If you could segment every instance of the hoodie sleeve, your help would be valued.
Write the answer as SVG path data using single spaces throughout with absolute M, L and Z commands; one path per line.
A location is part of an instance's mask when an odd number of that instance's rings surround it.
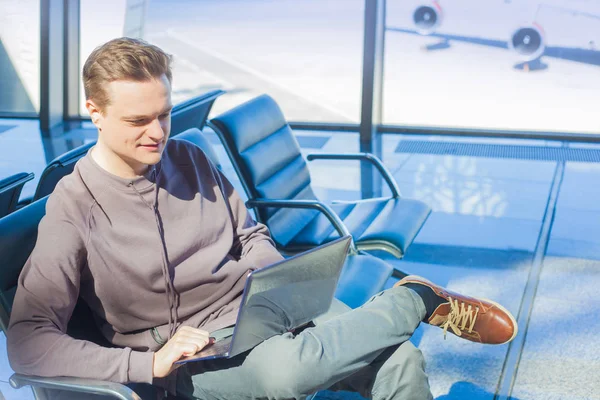
M 80 272 L 87 255 L 81 232 L 61 210 L 61 202 L 58 196 L 51 196 L 47 204 L 47 213 L 39 225 L 36 245 L 20 275 L 7 334 L 7 349 L 11 367 L 15 372 L 46 377 L 66 376 L 97 379 L 122 383 L 135 382 L 152 383 L 153 353 L 134 352 L 129 348 L 105 348 L 91 342 L 72 338 L 66 332 L 68 323 L 78 298 L 80 286 Z
M 230 182 L 223 173 L 213 166 L 213 168 L 218 179 L 225 199 L 228 203 L 234 228 L 234 242 L 232 248 L 232 253 L 238 257 L 247 259 L 254 267 L 258 269 L 282 260 L 283 256 L 277 250 L 267 227 L 263 224 L 256 222 L 248 211 L 243 200 Z

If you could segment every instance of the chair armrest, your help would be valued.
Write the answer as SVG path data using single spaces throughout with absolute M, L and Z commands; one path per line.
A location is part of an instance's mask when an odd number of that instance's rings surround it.
M 34 173 L 28 173 L 27 175 L 21 178 L 16 180 L 10 184 L 3 188 L 3 189 L 8 190 L 12 189 L 16 187 L 24 185 L 24 184 L 33 179 L 34 179 Z
M 374 165 L 380 173 L 388 185 L 394 198 L 400 198 L 400 190 L 392 175 L 379 158 L 370 153 L 366 153 L 323 153 L 307 154 L 307 160 L 309 161 L 322 159 L 325 160 L 360 160 L 367 161 Z
M 122 384 L 112 382 L 97 380 L 80 378 L 66 377 L 55 377 L 51 378 L 25 375 L 19 374 L 13 374 L 9 380 L 12 387 L 16 389 L 29 385 L 42 388 L 64 390 L 76 392 L 83 392 L 104 395 L 108 395 L 123 400 L 142 400 L 140 396 L 135 393 L 132 389 Z
M 328 205 L 316 200 L 283 200 L 261 199 L 253 199 L 246 202 L 246 206 L 249 208 L 287 208 L 310 209 L 314 209 L 319 211 L 325 215 L 332 224 L 340 236 L 352 236 L 340 218 Z M 353 238 L 350 245 L 350 250 L 353 255 L 357 252 Z

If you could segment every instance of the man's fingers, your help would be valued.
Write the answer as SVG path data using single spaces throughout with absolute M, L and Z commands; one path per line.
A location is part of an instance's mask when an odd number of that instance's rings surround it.
M 164 377 L 174 369 L 176 369 L 173 364 L 183 356 L 190 356 L 195 354 L 206 346 L 211 341 L 206 331 L 192 329 L 179 330 L 176 335 L 168 341 L 166 345 L 154 355 L 153 366 L 153 376 L 158 377 Z
M 179 344 L 175 350 L 176 355 L 179 356 L 175 359 L 177 360 L 183 356 L 188 356 L 196 354 L 196 353 L 202 348 L 197 345 L 192 343 L 188 343 L 184 344 Z
M 206 342 L 206 343 L 210 340 L 209 336 L 202 335 L 194 333 L 183 333 L 176 338 L 174 338 L 176 343 L 193 343 Z
M 176 353 L 178 353 L 178 356 L 184 355 L 187 356 L 192 355 L 203 349 L 210 342 L 209 338 L 204 337 L 200 338 L 196 337 L 192 337 L 185 340 L 180 339 L 180 341 L 176 343 Z

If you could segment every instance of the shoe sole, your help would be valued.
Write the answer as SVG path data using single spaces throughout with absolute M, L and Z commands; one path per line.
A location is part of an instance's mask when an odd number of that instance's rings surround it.
M 498 343 L 494 345 L 500 345 L 505 344 L 510 342 L 515 338 L 518 333 L 518 326 L 517 322 L 511 313 L 504 307 L 498 303 L 492 300 L 484 298 L 479 298 L 482 300 L 488 302 L 492 304 L 501 310 L 505 312 L 506 315 L 508 315 L 513 324 L 514 328 L 514 331 L 512 337 L 506 341 L 502 343 Z

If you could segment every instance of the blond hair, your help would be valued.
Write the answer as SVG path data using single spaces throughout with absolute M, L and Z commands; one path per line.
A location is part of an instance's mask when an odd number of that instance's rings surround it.
M 156 46 L 139 39 L 123 37 L 112 40 L 96 48 L 87 59 L 83 68 L 83 81 L 86 100 L 93 100 L 97 107 L 102 111 L 111 103 L 106 87 L 107 83 L 118 80 L 141 81 L 146 81 L 159 78 L 164 74 L 171 83 L 172 75 L 171 68 L 172 56 Z

